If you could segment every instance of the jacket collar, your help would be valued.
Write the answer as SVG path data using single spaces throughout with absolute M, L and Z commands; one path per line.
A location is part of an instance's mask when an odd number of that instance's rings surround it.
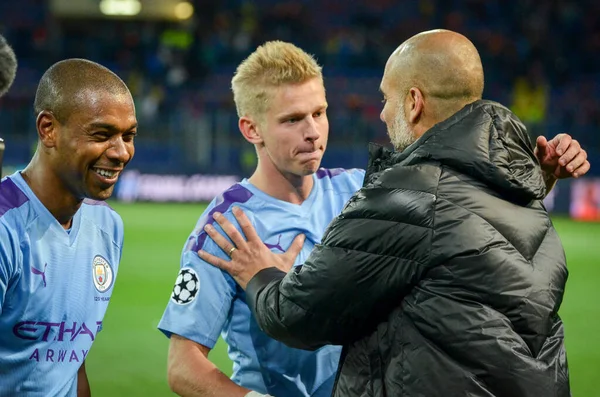
M 484 182 L 509 200 L 521 202 L 544 198 L 546 189 L 542 173 L 533 151 L 532 143 L 523 124 L 506 107 L 491 101 L 479 100 L 468 105 L 449 118 L 435 125 L 402 152 L 396 152 L 377 144 L 369 144 L 369 159 L 365 181 L 365 185 L 375 180 L 380 172 L 395 165 L 411 165 L 428 160 L 438 162 Z

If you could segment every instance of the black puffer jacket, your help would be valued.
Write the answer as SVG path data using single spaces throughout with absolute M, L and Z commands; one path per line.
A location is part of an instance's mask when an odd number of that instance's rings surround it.
M 546 187 L 524 127 L 508 109 L 489 101 L 477 101 L 435 126 L 402 153 L 392 154 L 378 147 L 373 151 L 364 188 L 355 194 L 339 217 L 332 222 L 323 239 L 301 269 L 286 275 L 270 267 L 253 278 L 247 289 L 249 303 L 262 329 L 273 337 L 295 347 L 310 349 L 326 344 L 344 345 L 334 397 L 368 396 L 468 396 L 545 397 L 570 395 L 562 321 L 558 315 L 567 277 L 566 261 L 561 243 L 541 201 Z

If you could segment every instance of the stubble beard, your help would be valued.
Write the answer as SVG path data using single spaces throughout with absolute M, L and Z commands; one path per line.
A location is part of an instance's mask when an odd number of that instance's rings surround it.
M 398 112 L 388 133 L 390 140 L 396 151 L 401 152 L 405 150 L 409 146 L 416 141 L 416 139 L 405 117 L 403 103 Z

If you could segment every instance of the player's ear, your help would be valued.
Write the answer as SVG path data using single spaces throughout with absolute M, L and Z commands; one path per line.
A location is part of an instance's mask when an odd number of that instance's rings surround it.
M 242 134 L 247 141 L 253 144 L 262 144 L 263 140 L 260 133 L 260 128 L 258 123 L 252 118 L 244 116 L 239 119 L 239 128 Z
M 57 131 L 59 127 L 59 124 L 52 112 L 46 110 L 42 110 L 38 115 L 36 121 L 36 125 L 39 138 L 40 142 L 47 148 L 51 148 L 56 146 L 57 136 Z
M 419 88 L 413 87 L 409 89 L 408 108 L 408 121 L 413 124 L 418 123 L 421 118 L 423 114 L 424 108 L 424 97 L 422 92 Z

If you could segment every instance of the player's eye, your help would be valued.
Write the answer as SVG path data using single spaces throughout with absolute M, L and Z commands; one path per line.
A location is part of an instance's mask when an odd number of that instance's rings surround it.
M 99 140 L 107 140 L 110 138 L 110 134 L 108 132 L 104 131 L 100 131 L 93 134 L 94 137 Z
M 124 141 L 129 142 L 133 141 L 137 134 L 136 132 L 129 132 L 125 134 L 124 133 L 123 139 Z

